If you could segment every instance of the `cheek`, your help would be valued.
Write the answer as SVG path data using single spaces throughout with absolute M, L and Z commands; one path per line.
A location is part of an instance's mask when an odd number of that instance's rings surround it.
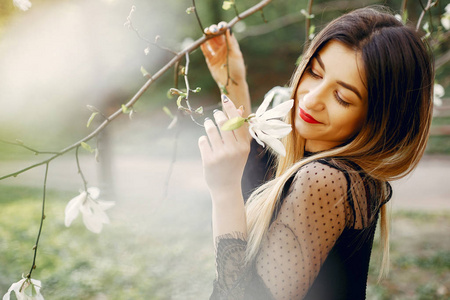
M 335 113 L 333 117 L 334 124 L 339 131 L 344 135 L 351 136 L 360 131 L 361 128 L 364 121 L 364 114 L 359 110 L 353 110 L 345 108 L 344 109 L 340 108 L 338 113 Z

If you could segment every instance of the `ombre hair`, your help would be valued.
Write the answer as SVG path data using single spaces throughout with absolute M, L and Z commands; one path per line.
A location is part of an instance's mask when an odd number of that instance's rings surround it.
M 275 178 L 267 182 L 252 193 L 246 206 L 248 233 L 247 262 L 252 261 L 257 255 L 261 242 L 267 231 L 275 208 L 280 199 L 285 183 L 302 166 L 320 158 L 343 158 L 359 165 L 365 173 L 382 183 L 401 178 L 410 173 L 417 165 L 425 150 L 432 118 L 432 91 L 434 76 L 433 60 L 429 48 L 414 28 L 404 25 L 383 8 L 377 7 L 359 9 L 344 15 L 329 23 L 314 39 L 304 54 L 301 62 L 291 79 L 292 98 L 296 98 L 296 90 L 301 78 L 311 59 L 330 41 L 338 41 L 360 54 L 363 62 L 362 73 L 368 93 L 368 109 L 367 116 L 360 131 L 343 145 L 319 153 L 303 159 L 305 141 L 296 130 L 294 125 L 292 131 L 284 140 L 286 156 L 277 158 Z M 388 232 L 388 223 L 386 205 L 382 205 L 389 195 L 386 188 L 380 191 L 381 198 L 377 200 L 380 207 L 381 239 L 383 247 L 383 260 L 380 274 L 387 270 L 389 253 Z M 299 101 L 295 101 L 295 105 L 287 119 L 288 123 L 293 124 Z

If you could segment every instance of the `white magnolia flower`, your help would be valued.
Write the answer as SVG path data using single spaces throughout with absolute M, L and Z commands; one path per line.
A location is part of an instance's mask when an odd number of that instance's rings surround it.
M 29 9 L 32 5 L 33 4 L 29 1 L 31 0 L 13 0 L 13 4 L 18 8 L 23 11 L 25 11 Z
M 83 191 L 77 196 L 70 200 L 65 209 L 65 224 L 68 228 L 77 217 L 80 211 L 82 214 L 83 221 L 87 229 L 95 233 L 100 233 L 102 229 L 103 225 L 109 223 L 109 219 L 105 212 L 108 209 L 115 205 L 115 202 L 109 201 L 102 201 L 96 199 L 99 197 L 100 191 L 97 187 L 90 187 L 87 191 Z
M 290 110 L 293 106 L 294 100 L 289 100 L 282 103 L 269 110 L 267 110 L 275 95 L 275 91 L 272 91 L 267 94 L 264 100 L 256 112 L 248 117 L 249 131 L 252 137 L 261 145 L 265 148 L 265 143 L 280 155 L 284 156 L 287 154 L 283 144 L 279 139 L 285 137 L 292 129 L 290 125 L 279 119 L 284 117 Z
M 44 300 L 44 297 L 40 293 L 41 281 L 29 278 L 24 278 L 19 281 L 11 285 L 7 292 L 3 297 L 3 300 L 10 300 L 10 294 L 14 291 L 17 300 Z
M 442 104 L 442 97 L 444 96 L 445 92 L 445 91 L 442 85 L 438 84 L 434 84 L 434 100 L 433 98 L 434 105 L 439 106 L 443 105 Z
M 441 23 L 446 30 L 449 30 L 450 28 L 450 4 L 447 4 L 445 8 L 445 12 L 442 16 L 441 21 Z

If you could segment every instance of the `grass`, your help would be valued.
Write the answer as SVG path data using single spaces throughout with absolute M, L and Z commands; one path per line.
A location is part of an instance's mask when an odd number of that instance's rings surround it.
M 64 226 L 63 214 L 66 203 L 73 195 L 57 191 L 48 191 L 46 218 L 37 260 L 37 267 L 32 276 L 43 283 L 42 293 L 48 299 L 207 299 L 211 291 L 214 274 L 214 262 L 211 235 L 209 199 L 200 199 L 195 203 L 186 203 L 181 199 L 163 202 L 152 214 L 153 203 L 119 203 L 109 214 L 113 222 L 106 226 L 100 236 L 87 231 L 78 218 L 69 229 Z M 375 243 L 374 254 L 370 268 L 368 294 L 367 299 L 448 299 L 450 283 L 450 254 L 448 240 L 448 229 L 450 225 L 450 212 L 430 213 L 401 211 L 393 215 L 392 237 L 391 274 L 377 285 L 378 265 L 378 242 Z M 32 260 L 33 248 L 40 218 L 41 200 L 41 189 L 10 186 L 0 186 L 0 204 L 2 208 L 0 223 L 0 296 L 6 291 L 11 283 L 19 280 L 22 273 L 28 273 Z
M 450 154 L 450 136 L 444 136 L 446 135 L 439 136 L 435 135 L 437 136 L 430 136 L 427 147 L 426 152 L 426 153 L 431 154 Z M 434 117 L 432 121 L 432 126 L 450 125 L 450 117 L 448 116 L 446 117 Z

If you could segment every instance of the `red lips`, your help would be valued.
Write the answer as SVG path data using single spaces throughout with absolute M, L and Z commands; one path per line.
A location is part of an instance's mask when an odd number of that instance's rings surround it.
M 300 112 L 299 113 L 300 117 L 306 122 L 312 124 L 320 124 L 322 123 L 316 120 L 310 115 L 305 112 L 305 111 L 300 108 L 299 107 Z

